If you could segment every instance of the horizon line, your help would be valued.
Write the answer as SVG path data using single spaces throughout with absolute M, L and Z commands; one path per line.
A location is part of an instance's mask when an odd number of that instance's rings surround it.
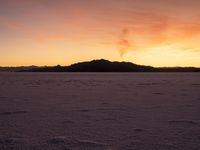
M 88 62 L 94 61 L 97 60 L 95 61 L 99 60 L 103 60 L 113 62 L 121 62 L 121 63 L 123 62 L 135 64 L 137 65 L 148 66 L 156 68 L 200 68 L 200 65 L 199 67 L 191 66 L 155 66 L 151 65 L 139 64 L 133 62 L 127 61 L 113 61 L 106 59 L 100 58 L 102 59 L 97 59 L 82 61 L 72 63 L 68 65 L 59 65 L 61 64 L 53 65 L 19 65 L 13 66 L 15 65 L 7 66 L 1 66 L 0 64 L 0 68 L 11 68 L 26 67 L 55 67 L 57 66 L 66 67 L 70 66 L 74 64 Z

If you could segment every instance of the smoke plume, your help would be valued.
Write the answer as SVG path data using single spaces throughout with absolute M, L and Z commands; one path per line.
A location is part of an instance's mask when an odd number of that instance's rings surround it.
M 123 58 L 123 56 L 130 47 L 131 45 L 129 38 L 130 31 L 128 31 L 130 30 L 126 28 L 122 30 L 119 40 L 118 45 L 119 50 L 121 58 L 122 56 Z

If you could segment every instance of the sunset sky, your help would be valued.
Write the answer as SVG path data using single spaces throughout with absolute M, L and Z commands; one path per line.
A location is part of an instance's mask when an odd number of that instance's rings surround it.
M 193 66 L 200 67 L 200 0 L 0 0 L 0 66 L 20 66 L 37 65 L 41 66 L 46 65 L 68 65 L 77 62 L 102 58 L 114 61 L 129 61 L 139 64 L 157 66 Z

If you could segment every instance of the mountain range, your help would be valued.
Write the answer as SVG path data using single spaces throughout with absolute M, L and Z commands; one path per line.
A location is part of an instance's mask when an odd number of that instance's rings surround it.
M 0 71 L 4 71 L 23 72 L 200 72 L 200 68 L 190 67 L 156 67 L 140 65 L 129 62 L 116 62 L 118 61 L 112 62 L 104 59 L 100 59 L 98 60 L 94 60 L 85 62 L 81 62 L 77 63 L 67 66 L 59 66 L 61 65 L 54 66 L 36 67 L 38 66 L 22 67 L 0 67 Z

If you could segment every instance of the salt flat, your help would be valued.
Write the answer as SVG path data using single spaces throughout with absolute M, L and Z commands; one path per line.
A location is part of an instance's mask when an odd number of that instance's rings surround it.
M 196 150 L 200 149 L 200 73 L 0 73 L 0 150 L 29 150 L 36 150 Z

